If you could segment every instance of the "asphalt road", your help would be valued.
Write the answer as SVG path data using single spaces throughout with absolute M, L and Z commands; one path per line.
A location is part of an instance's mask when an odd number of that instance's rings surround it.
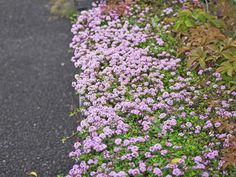
M 50 14 L 45 6 L 49 0 L 0 0 L 0 177 L 25 177 L 29 171 L 36 171 L 39 177 L 54 177 L 58 174 L 62 173 L 66 174 L 71 166 L 71 162 L 68 156 L 69 151 L 72 149 L 72 145 L 68 143 L 64 145 L 61 142 L 62 137 L 70 134 L 74 130 L 76 130 L 76 120 L 68 116 L 71 106 L 75 105 L 77 101 L 71 83 L 75 72 L 70 61 L 70 55 L 67 51 L 71 39 L 70 28 L 70 22 L 63 20 L 49 21 Z

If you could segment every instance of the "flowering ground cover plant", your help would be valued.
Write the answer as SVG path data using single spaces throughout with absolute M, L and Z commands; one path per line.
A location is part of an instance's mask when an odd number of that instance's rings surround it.
M 72 28 L 73 38 L 70 47 L 74 49 L 72 60 L 76 68 L 81 68 L 81 73 L 75 76 L 76 81 L 72 85 L 79 94 L 83 102 L 82 110 L 84 117 L 77 129 L 78 133 L 78 140 L 74 145 L 74 149 L 69 155 L 75 160 L 75 164 L 69 172 L 68 177 L 93 176 L 101 177 L 152 176 L 192 176 L 213 177 L 228 176 L 233 177 L 235 173 L 235 142 L 236 92 L 228 90 L 226 86 L 218 84 L 222 79 L 221 75 L 212 68 L 208 67 L 198 71 L 190 71 L 185 66 L 185 60 L 178 58 L 175 48 L 177 42 L 169 29 L 172 24 L 167 25 L 161 20 L 166 16 L 176 16 L 176 10 L 182 5 L 183 1 L 171 1 L 168 7 L 164 5 L 160 17 L 154 16 L 148 7 L 141 3 L 135 3 L 127 10 L 126 15 L 120 16 L 113 11 L 111 14 L 103 13 L 104 4 L 87 11 L 83 11 Z

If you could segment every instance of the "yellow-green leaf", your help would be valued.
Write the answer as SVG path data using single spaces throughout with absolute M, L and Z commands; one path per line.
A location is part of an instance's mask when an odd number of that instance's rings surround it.
M 231 61 L 236 61 L 236 56 L 234 56 L 232 52 L 228 50 L 227 50 L 223 52 L 222 51 L 223 56 L 227 59 Z
M 37 173 L 34 171 L 33 171 L 28 174 L 32 176 L 38 177 Z
M 187 62 L 187 66 L 189 69 L 194 62 L 195 62 L 195 58 L 190 58 L 192 59 L 188 59 Z
M 194 22 L 189 19 L 188 18 L 185 22 L 185 24 L 186 26 L 191 28 L 192 27 L 194 26 Z
M 205 59 L 206 58 L 202 57 L 199 59 L 199 63 L 202 69 L 205 69 L 206 67 Z
M 171 160 L 171 164 L 175 164 L 180 162 L 181 159 L 180 158 L 176 158 Z

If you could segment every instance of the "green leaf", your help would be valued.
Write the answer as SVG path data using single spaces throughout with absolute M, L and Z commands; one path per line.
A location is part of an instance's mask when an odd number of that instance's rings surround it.
M 187 9 L 188 10 L 183 10 L 179 13 L 179 17 L 188 17 L 192 15 L 192 12 L 191 11 Z
M 218 46 L 214 44 L 209 44 L 211 45 L 208 45 L 205 47 L 213 52 L 219 51 L 218 50 Z
M 190 58 L 192 59 L 188 59 L 187 62 L 187 66 L 189 69 L 194 62 L 195 62 L 195 58 Z
M 156 15 L 151 19 L 151 20 L 153 27 L 157 27 L 157 25 L 160 20 Z
M 234 80 L 232 81 L 229 82 L 236 85 L 236 81 Z
M 194 66 L 194 68 L 196 68 L 198 64 L 199 64 L 201 68 L 205 69 L 206 67 L 206 58 L 207 54 L 204 50 L 203 47 L 199 47 L 189 53 L 189 57 L 192 59 L 188 60 L 187 65 L 188 67 L 191 66 L 194 61 L 198 61 L 197 65 Z
M 65 177 L 62 175 L 57 175 L 57 177 Z
M 227 70 L 227 74 L 232 77 L 233 71 L 234 70 L 231 69 Z
M 193 27 L 194 27 L 194 22 L 192 20 L 188 19 L 185 21 L 185 25 L 190 28 Z
M 205 69 L 206 68 L 205 57 L 201 57 L 199 60 L 199 63 L 202 69 Z
M 236 56 L 234 56 L 232 52 L 228 50 L 224 51 L 223 50 L 222 54 L 224 57 L 230 61 L 236 61 Z
M 236 89 L 236 84 L 235 86 L 231 86 L 230 90 L 233 91 L 235 91 Z
M 219 66 L 221 67 L 217 68 L 216 72 L 217 70 L 217 72 L 221 72 L 222 74 L 227 73 L 228 76 L 232 77 L 234 69 L 231 63 L 227 61 L 228 62 L 224 62 Z
M 174 24 L 174 29 L 175 31 L 179 31 L 181 23 L 180 25 L 180 22 L 176 22 L 175 26 Z
M 234 40 L 236 39 L 232 40 L 230 45 L 233 47 L 236 47 L 236 40 Z

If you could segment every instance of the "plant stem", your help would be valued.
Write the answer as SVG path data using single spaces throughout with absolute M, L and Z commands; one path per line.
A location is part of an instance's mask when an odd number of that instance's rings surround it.
M 209 12 L 209 7 L 208 0 L 205 0 L 206 8 L 206 12 Z

